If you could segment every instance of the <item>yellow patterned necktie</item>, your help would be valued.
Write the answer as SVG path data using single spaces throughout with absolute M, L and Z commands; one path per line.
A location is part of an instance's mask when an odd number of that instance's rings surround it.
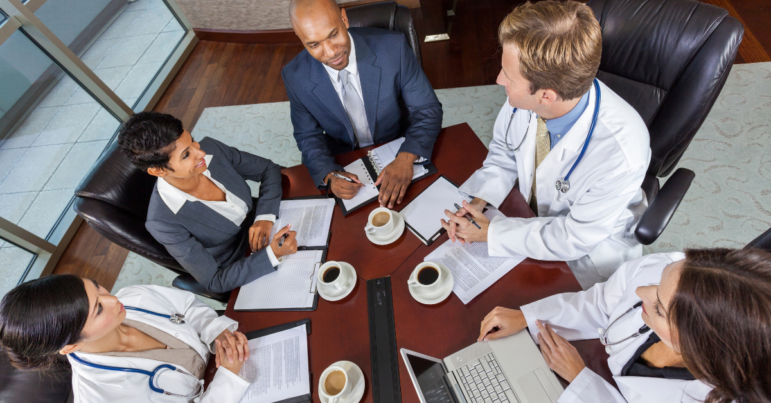
M 536 149 L 535 162 L 535 167 L 531 192 L 530 207 L 538 217 L 536 182 L 536 173 L 535 171 L 549 152 L 551 148 L 551 141 L 546 124 L 546 120 L 537 116 Z

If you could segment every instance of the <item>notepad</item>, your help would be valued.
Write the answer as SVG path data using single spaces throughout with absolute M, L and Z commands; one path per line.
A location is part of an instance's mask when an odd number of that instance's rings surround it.
M 400 212 L 405 221 L 406 225 L 424 244 L 429 245 L 444 232 L 440 220 L 446 218 L 445 209 L 453 212 L 457 211 L 454 204 L 461 205 L 464 200 L 470 200 L 458 193 L 458 187 L 443 176 L 441 176 L 406 206 Z
M 354 173 L 364 186 L 360 188 L 357 194 L 350 200 L 344 200 L 337 198 L 344 215 L 348 214 L 365 205 L 377 200 L 379 194 L 379 190 L 374 184 L 384 168 L 394 161 L 405 138 L 402 137 L 380 146 L 368 152 L 367 156 L 361 158 L 344 167 L 345 172 Z M 437 172 L 436 168 L 433 164 L 429 163 L 424 165 L 416 164 L 413 165 L 413 177 L 412 182 Z
M 292 224 L 291 230 L 297 233 L 296 237 L 299 249 L 326 247 L 328 241 L 330 228 L 335 204 L 334 200 L 326 198 L 314 198 L 310 199 L 290 199 L 280 201 L 279 216 L 274 224 L 270 240 L 279 231 L 288 224 Z
M 284 256 L 276 271 L 259 278 L 241 287 L 234 306 L 235 311 L 280 310 L 314 310 L 318 299 L 316 289 L 316 274 L 325 256 L 325 250 L 302 250 L 294 254 Z

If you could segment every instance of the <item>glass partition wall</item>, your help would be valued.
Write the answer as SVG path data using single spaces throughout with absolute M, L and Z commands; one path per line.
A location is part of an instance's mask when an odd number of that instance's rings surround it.
M 0 0 L 0 279 L 0 297 L 19 283 L 50 273 L 81 222 L 72 209 L 74 190 L 104 150 L 115 138 L 117 130 L 134 112 L 151 109 L 157 101 L 197 41 L 189 23 L 173 0 L 27 0 Z

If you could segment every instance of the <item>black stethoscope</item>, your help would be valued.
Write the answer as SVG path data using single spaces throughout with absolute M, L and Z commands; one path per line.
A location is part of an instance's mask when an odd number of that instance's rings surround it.
M 81 358 L 74 353 L 68 354 L 76 361 L 82 364 L 96 369 L 123 372 L 143 374 L 149 376 L 149 386 L 152 391 L 171 396 L 194 399 L 199 397 L 203 394 L 203 389 L 198 378 L 175 367 L 169 364 L 163 364 L 156 367 L 153 371 L 149 371 L 136 368 L 115 367 L 97 364 L 86 361 Z M 194 379 L 198 386 L 197 391 L 191 394 L 182 395 L 166 391 L 158 387 L 155 381 L 156 375 L 160 375 L 165 370 L 175 371 Z M 169 319 L 172 323 L 179 324 L 184 324 L 184 315 L 176 313 L 169 315 L 162 314 L 140 308 L 125 306 L 125 310 L 133 310 Z
M 647 325 L 644 325 L 638 329 L 635 333 L 621 340 L 614 342 L 610 342 L 608 338 L 608 334 L 609 330 L 618 320 L 642 306 L 642 301 L 640 301 L 626 311 L 610 323 L 606 329 L 598 328 L 599 337 L 600 343 L 604 346 L 607 353 L 610 354 L 611 352 L 610 346 L 616 345 L 622 343 L 626 341 L 640 336 L 646 333 L 651 330 Z
M 557 180 L 555 186 L 557 190 L 566 193 L 570 188 L 569 177 L 582 159 L 588 146 L 598 119 L 599 109 L 601 98 L 601 93 L 598 80 L 595 77 L 594 81 L 594 85 L 597 95 L 596 103 L 590 128 L 582 149 L 577 159 L 565 177 Z M 518 151 L 527 137 L 527 132 L 517 147 L 512 150 L 509 146 L 509 133 L 513 118 L 518 108 L 514 108 L 506 129 L 505 136 L 506 151 Z

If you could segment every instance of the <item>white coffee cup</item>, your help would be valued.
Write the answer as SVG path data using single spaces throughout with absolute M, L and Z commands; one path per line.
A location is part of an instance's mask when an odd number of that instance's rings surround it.
M 349 374 L 342 366 L 336 365 L 330 365 L 322 374 L 319 381 L 319 392 L 326 398 L 329 403 L 336 403 L 344 399 L 350 394 L 352 387 Z
M 350 275 L 348 271 L 343 266 L 348 264 L 343 262 L 329 261 L 320 267 L 317 276 L 317 281 L 320 286 L 331 291 L 343 291 L 347 289 Z
M 431 296 L 438 294 L 445 279 L 445 275 L 439 264 L 432 262 L 423 262 L 416 266 L 416 267 L 408 280 L 408 283 L 424 295 Z
M 379 207 L 372 211 L 369 216 L 367 225 L 365 226 L 365 230 L 368 234 L 381 237 L 390 234 L 394 229 L 394 216 L 392 211 L 384 207 Z

